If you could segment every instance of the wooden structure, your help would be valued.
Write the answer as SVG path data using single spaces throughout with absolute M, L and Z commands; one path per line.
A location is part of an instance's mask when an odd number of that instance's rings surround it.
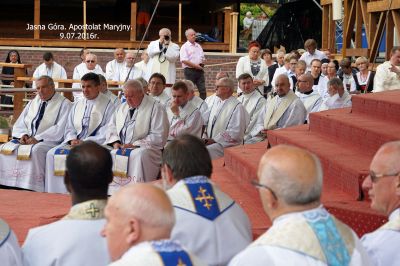
M 390 51 L 393 47 L 394 35 L 395 30 L 398 36 L 400 36 L 400 1 L 396 0 L 343 0 L 344 11 L 343 26 L 343 41 L 342 56 L 366 56 L 372 64 L 378 55 L 378 49 L 384 32 L 386 29 L 386 45 L 385 49 L 386 53 L 385 57 L 388 60 L 390 56 Z M 335 30 L 336 24 L 332 17 L 333 9 L 332 0 L 320 0 L 323 7 L 322 17 L 323 15 L 322 36 L 322 49 L 328 49 L 332 52 L 336 52 L 335 41 Z M 362 48 L 362 27 L 364 26 L 368 44 L 368 48 Z M 354 43 L 354 48 L 351 47 L 352 40 Z

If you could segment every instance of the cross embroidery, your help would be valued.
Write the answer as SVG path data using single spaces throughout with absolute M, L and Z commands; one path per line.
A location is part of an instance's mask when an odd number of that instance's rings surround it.
M 203 206 L 210 210 L 210 206 L 211 208 L 212 206 L 211 202 L 214 200 L 214 197 L 208 194 L 205 193 L 208 191 L 200 186 L 198 193 L 199 193 L 195 200 L 200 201 L 202 203 L 204 200 L 204 204 Z
M 97 209 L 94 204 L 95 203 L 91 203 L 90 206 L 90 208 L 86 209 L 86 214 L 90 214 L 92 218 L 95 218 L 100 211 L 98 207 Z

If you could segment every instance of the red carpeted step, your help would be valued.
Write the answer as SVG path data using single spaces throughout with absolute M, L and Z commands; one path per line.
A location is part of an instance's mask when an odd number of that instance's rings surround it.
M 372 117 L 387 121 L 392 121 L 400 124 L 400 90 L 395 90 L 393 91 L 389 91 L 370 94 L 357 95 L 352 97 L 352 103 L 353 113 L 362 114 L 366 114 L 370 117 Z

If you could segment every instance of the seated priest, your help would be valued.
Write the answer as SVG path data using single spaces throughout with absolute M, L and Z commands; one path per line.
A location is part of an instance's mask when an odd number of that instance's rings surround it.
M 67 74 L 64 67 L 54 61 L 54 57 L 52 53 L 50 52 L 45 52 L 43 55 L 43 63 L 36 68 L 33 74 L 33 78 L 37 79 L 41 76 L 45 75 L 50 77 L 54 79 L 67 79 Z M 36 84 L 37 83 L 33 82 L 33 88 L 36 88 Z M 54 81 L 56 87 L 58 88 L 58 83 Z
M 28 103 L 14 125 L 12 133 L 13 139 L 2 146 L 0 157 L 0 184 L 13 187 L 17 187 L 36 191 L 43 192 L 44 188 L 46 157 L 46 153 L 52 148 L 60 144 L 63 140 L 65 127 L 71 106 L 71 102 L 63 96 L 55 91 L 54 83 L 52 78 L 48 76 L 40 76 L 36 81 L 36 88 L 37 94 L 34 99 Z
M 145 94 L 142 86 L 140 82 L 136 80 L 130 80 L 124 86 L 124 94 L 126 98 L 126 102 L 120 105 L 111 118 L 107 128 L 107 137 L 105 143 L 113 148 L 112 155 L 114 162 L 113 170 L 114 174 L 114 179 L 109 188 L 109 195 L 121 187 L 130 183 L 154 181 L 157 178 L 161 161 L 161 156 L 162 150 L 166 143 L 168 135 L 169 125 L 168 120 L 164 106 L 151 97 Z
M 168 101 L 170 100 L 170 95 L 167 93 L 168 89 L 166 89 L 166 80 L 164 76 L 162 74 L 158 73 L 153 73 L 155 74 L 152 74 L 149 80 L 148 87 L 149 91 L 149 95 L 164 106 L 166 106 Z
M 176 137 L 184 133 L 191 134 L 200 138 L 202 133 L 203 121 L 199 110 L 189 99 L 190 95 L 186 83 L 182 81 L 177 81 L 172 87 L 172 97 L 167 107 L 167 113 L 170 126 L 168 141 L 172 140 Z
M 107 96 L 100 92 L 100 80 L 98 75 L 94 73 L 87 73 L 82 77 L 81 82 L 83 94 L 84 97 L 73 104 L 71 111 L 68 117 L 66 126 L 64 130 L 64 140 L 62 144 L 52 149 L 47 153 L 46 168 L 45 191 L 55 193 L 67 193 L 63 178 L 65 171 L 65 165 L 66 157 L 72 147 L 80 144 L 84 141 L 90 140 L 102 145 L 106 138 L 106 133 L 107 123 L 110 121 L 115 109 L 114 105 Z
M 115 106 L 116 109 L 121 102 L 120 101 L 120 100 L 117 95 L 116 95 L 109 90 L 108 91 L 108 86 L 106 78 L 103 75 L 99 74 L 100 84 L 100 92 L 101 92 L 107 96 Z
M 206 130 L 204 141 L 210 153 L 211 159 L 215 159 L 224 156 L 224 148 L 238 145 L 243 143 L 244 134 L 249 122 L 249 116 L 246 110 L 240 102 L 236 98 L 232 96 L 235 85 L 232 79 L 224 77 L 216 81 L 216 95 L 214 100 L 210 102 L 209 109 L 210 113 Z

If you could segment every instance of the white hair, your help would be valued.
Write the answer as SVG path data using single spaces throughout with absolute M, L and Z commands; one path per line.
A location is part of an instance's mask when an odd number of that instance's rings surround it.
M 144 92 L 143 86 L 141 82 L 137 80 L 129 80 L 123 85 L 123 89 L 124 91 L 130 89 L 134 90 L 133 91 L 145 93 Z
M 181 80 L 186 84 L 187 87 L 189 92 L 193 92 L 195 88 L 195 84 L 190 80 L 185 79 Z
M 186 38 L 191 31 L 195 32 L 194 29 L 190 28 L 186 30 L 185 33 Z

